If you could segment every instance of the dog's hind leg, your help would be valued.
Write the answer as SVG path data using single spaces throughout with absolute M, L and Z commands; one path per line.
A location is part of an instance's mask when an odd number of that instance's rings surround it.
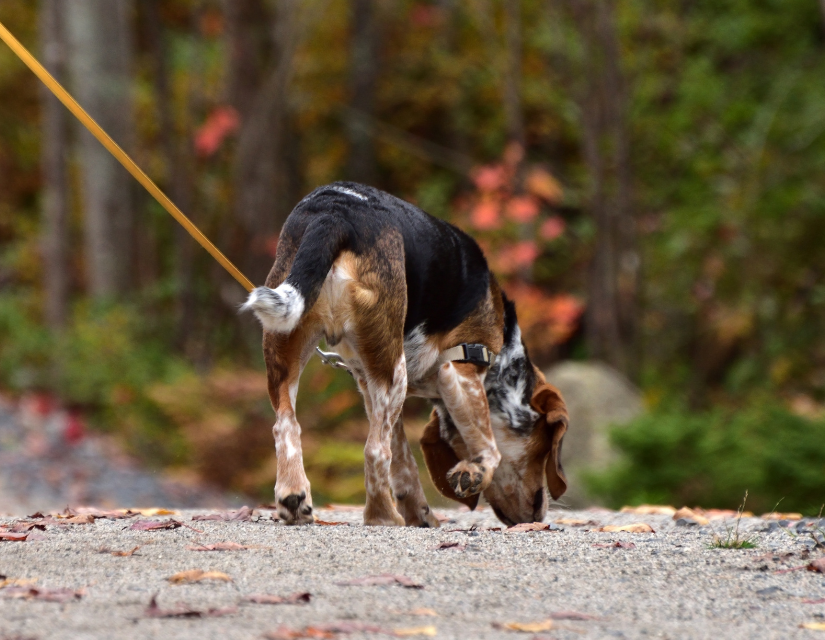
M 263 348 L 267 369 L 269 396 L 277 418 L 273 428 L 277 461 L 277 479 L 275 487 L 275 502 L 279 516 L 286 524 L 306 524 L 314 522 L 310 484 L 306 476 L 303 464 L 301 442 L 301 430 L 296 418 L 295 405 L 300 375 L 320 337 L 320 330 L 313 322 L 305 322 L 289 335 L 264 332 Z
M 392 459 L 390 469 L 391 485 L 397 508 L 404 519 L 407 526 L 428 527 L 439 528 L 439 522 L 432 512 L 428 504 L 421 485 L 418 466 L 412 454 L 404 429 L 402 416 L 400 414 L 393 427 L 391 446 Z
M 438 375 L 438 387 L 439 393 L 467 449 L 469 459 L 460 461 L 447 472 L 447 479 L 455 494 L 463 498 L 480 493 L 489 486 L 501 459 L 491 427 L 489 407 L 479 366 L 471 363 L 446 362 L 440 369 Z

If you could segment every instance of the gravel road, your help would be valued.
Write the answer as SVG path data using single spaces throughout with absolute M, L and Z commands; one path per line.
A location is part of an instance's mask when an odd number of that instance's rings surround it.
M 732 522 L 716 519 L 711 526 L 678 526 L 670 516 L 627 514 L 602 510 L 549 512 L 546 523 L 565 520 L 553 530 L 530 532 L 501 531 L 489 509 L 473 512 L 445 511 L 441 529 L 365 528 L 357 510 L 318 510 L 318 517 L 337 526 L 289 527 L 272 520 L 273 511 L 255 510 L 250 521 L 197 521 L 192 515 L 218 512 L 186 511 L 151 518 L 99 519 L 90 524 L 47 524 L 45 530 L 32 529 L 26 542 L 0 541 L 0 574 L 6 576 L 5 588 L 0 588 L 0 639 L 182 638 L 221 639 L 318 637 L 381 638 L 394 631 L 414 637 L 460 638 L 824 638 L 825 632 L 800 628 L 800 624 L 825 623 L 825 574 L 804 568 L 825 554 L 814 540 L 819 522 L 781 523 L 743 517 L 739 534 L 756 542 L 756 549 L 710 549 L 714 531 L 723 535 Z M 253 593 L 284 596 L 300 592 L 311 593 L 309 604 L 257 604 L 247 600 Z M 196 569 L 225 573 L 228 578 L 177 585 L 166 580 L 177 573 Z M 421 589 L 394 584 L 341 585 L 344 581 L 382 574 L 407 577 Z M 161 522 L 171 518 L 188 525 L 171 530 L 141 531 L 129 529 L 139 519 Z M 612 533 L 595 531 L 606 524 L 648 523 L 656 533 Z M 219 612 L 217 616 L 158 618 L 147 610 L 154 594 L 159 611 Z M 80 597 L 66 602 L 40 601 L 57 587 L 80 591 Z M 225 551 L 196 551 L 188 548 L 230 541 L 251 548 Z M 7 531 L 21 518 L 0 517 Z M 528 626 L 521 632 L 501 627 L 509 622 Z M 330 623 L 353 633 L 333 634 Z M 358 625 L 371 625 L 378 632 L 359 630 Z M 138 548 L 132 555 L 112 555 Z

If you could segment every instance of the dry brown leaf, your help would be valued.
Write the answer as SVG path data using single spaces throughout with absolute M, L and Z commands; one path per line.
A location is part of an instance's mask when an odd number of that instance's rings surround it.
M 310 602 L 311 598 L 311 594 L 307 592 L 299 592 L 284 596 L 279 596 L 267 594 L 254 594 L 246 597 L 245 601 L 257 604 L 305 604 Z
M 639 515 L 662 515 L 671 516 L 677 511 L 673 506 L 650 505 L 644 504 L 643 505 L 633 506 L 626 506 L 621 508 L 621 513 L 629 513 Z
M 19 586 L 6 587 L 0 591 L 0 596 L 15 599 L 38 600 L 50 602 L 67 602 L 73 600 L 80 600 L 85 593 L 85 590 L 76 590 L 64 588 L 48 589 L 50 588 L 39 588 Z
M 251 521 L 254 511 L 254 510 L 246 505 L 237 510 L 211 514 L 196 515 L 192 517 L 192 521 L 225 521 L 246 522 Z
M 639 533 L 655 533 L 655 530 L 649 525 L 645 523 L 632 523 L 634 524 L 622 525 L 608 525 L 600 528 L 598 531 L 603 532 L 616 532 Z
M 138 514 L 146 517 L 150 517 L 168 515 L 177 515 L 177 512 L 173 510 L 162 508 L 130 508 L 132 509 L 120 510 L 125 514 Z
M 433 550 L 440 550 L 451 549 L 459 551 L 465 550 L 467 546 L 466 543 L 458 542 L 452 541 L 454 542 L 443 542 L 430 549 Z
M 817 572 L 821 573 L 825 573 L 825 557 L 813 561 L 807 566 L 808 570 Z
M 36 579 L 16 578 L 9 578 L 4 575 L 0 575 L 0 590 L 9 587 L 28 587 L 36 583 Z
M 209 580 L 228 582 L 232 581 L 231 577 L 225 573 L 216 571 L 205 571 L 198 569 L 194 569 L 177 573 L 167 578 L 167 581 L 173 584 L 189 584 Z
M 160 521 L 146 520 L 139 520 L 133 523 L 129 528 L 130 530 L 145 531 L 150 531 L 175 529 L 184 525 L 180 522 L 172 519 Z
M 420 636 L 435 637 L 437 634 L 437 627 L 430 625 L 427 626 L 411 628 L 398 628 L 394 629 L 394 635 L 403 637 L 410 636 Z
M 82 515 L 76 515 L 68 518 L 64 521 L 69 524 L 94 524 L 95 519 L 92 515 L 88 514 L 84 514 Z
M 349 526 L 350 523 L 345 522 L 325 521 L 316 519 L 314 522 L 316 525 L 327 526 Z
M 812 622 L 810 623 L 804 623 L 800 625 L 800 628 L 806 629 L 808 630 L 825 631 L 825 623 L 819 622 Z
M 552 619 L 548 619 L 544 621 L 528 623 L 511 622 L 505 623 L 492 623 L 495 628 L 522 632 L 535 633 L 549 631 L 554 628 L 554 623 Z
M 186 546 L 187 550 L 198 551 L 226 551 L 247 550 L 251 548 L 237 543 L 231 542 L 222 542 L 211 544 L 190 546 Z
M 803 599 L 801 602 L 804 604 L 825 604 L 825 598 L 820 598 L 822 599 Z
M 159 607 L 156 600 L 157 594 L 152 596 L 149 606 L 144 610 L 144 616 L 148 618 L 156 618 L 195 617 L 201 618 L 210 617 L 220 617 L 233 614 L 238 612 L 238 607 L 232 607 L 219 609 L 213 608 L 204 611 L 192 609 L 178 604 L 176 608 L 164 610 Z
M 682 507 L 673 514 L 672 519 L 675 520 L 684 519 L 691 520 L 703 526 L 709 524 L 709 519 L 706 517 L 687 507 Z
M 26 541 L 30 533 L 17 533 L 4 531 L 0 531 L 0 541 L 21 542 Z
M 46 531 L 46 526 L 41 523 L 30 522 L 24 521 L 18 521 L 13 524 L 10 530 L 11 532 L 18 533 L 28 532 L 33 529 L 37 529 L 41 531 Z
M 694 508 L 693 510 L 711 520 L 740 517 L 740 512 L 735 510 L 725 509 L 711 509 L 705 510 L 698 508 Z M 754 517 L 753 512 L 747 511 L 741 511 L 741 517 L 748 518 Z
M 423 585 L 416 583 L 408 577 L 402 575 L 388 574 L 378 574 L 380 575 L 365 576 L 335 583 L 337 586 L 371 586 L 394 585 L 399 585 L 406 588 L 423 589 Z
M 564 518 L 555 520 L 555 524 L 570 526 L 599 526 L 599 523 L 592 520 L 586 520 L 570 518 Z
M 605 543 L 593 544 L 592 546 L 596 548 L 611 548 L 632 549 L 636 548 L 635 544 L 631 542 L 626 542 L 618 541 L 613 543 Z
M 140 546 L 136 546 L 130 550 L 126 551 L 119 551 L 110 549 L 106 547 L 101 547 L 98 551 L 98 553 L 107 553 L 113 556 L 118 557 L 129 557 L 134 555 L 140 548 Z
M 784 513 L 772 512 L 770 513 L 764 514 L 760 517 L 765 520 L 790 520 L 797 521 L 802 519 L 802 513 Z
M 533 522 L 531 523 L 521 523 L 507 528 L 505 532 L 509 533 L 541 531 L 549 530 L 551 525 L 538 522 Z

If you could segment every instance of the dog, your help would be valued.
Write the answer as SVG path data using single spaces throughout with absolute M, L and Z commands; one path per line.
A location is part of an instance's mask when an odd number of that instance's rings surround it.
M 518 326 L 515 307 L 497 283 L 478 244 L 462 231 L 385 192 L 354 182 L 338 182 L 316 189 L 297 204 L 282 228 L 273 265 L 264 286 L 253 289 L 241 310 L 254 312 L 264 329 L 263 346 L 271 402 L 277 417 L 273 429 L 277 460 L 275 502 L 280 518 L 289 525 L 314 522 L 310 484 L 305 474 L 295 404 L 300 374 L 322 336 L 351 372 L 363 397 L 370 427 L 365 449 L 366 525 L 438 527 L 438 520 L 429 508 L 403 427 L 402 408 L 407 395 L 431 399 L 434 407 L 420 444 L 434 485 L 444 495 L 474 509 L 482 493 L 499 519 L 507 525 L 543 520 L 546 512 L 545 477 L 552 499 L 558 499 L 568 488 L 559 455 L 569 418 L 562 396 L 530 361 Z

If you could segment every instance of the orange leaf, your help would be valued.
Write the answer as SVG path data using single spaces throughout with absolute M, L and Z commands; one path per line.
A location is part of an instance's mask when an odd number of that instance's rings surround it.
M 477 230 L 492 230 L 501 227 L 501 214 L 499 204 L 492 200 L 481 200 L 473 209 L 471 213 L 471 221 Z
M 535 219 L 539 212 L 539 205 L 535 198 L 531 196 L 518 196 L 511 199 L 507 204 L 507 214 L 509 218 L 519 223 L 527 223 Z
M 552 204 L 559 204 L 563 198 L 563 189 L 557 180 L 548 172 L 544 168 L 536 167 L 531 170 L 525 181 L 525 186 L 528 191 L 533 194 L 544 199 Z
M 210 157 L 218 150 L 226 137 L 238 129 L 240 122 L 239 116 L 236 110 L 229 106 L 220 106 L 213 110 L 204 123 L 195 133 L 195 148 L 198 155 L 202 157 Z
M 632 523 L 634 524 L 622 525 L 608 525 L 601 528 L 597 531 L 606 532 L 616 532 L 639 533 L 656 533 L 651 526 L 645 523 Z
M 566 226 L 565 222 L 560 216 L 552 216 L 543 222 L 539 231 L 541 238 L 547 241 L 552 241 L 559 237 L 564 233 Z
M 472 174 L 472 178 L 477 188 L 483 192 L 493 192 L 505 185 L 506 179 L 506 172 L 504 167 L 500 165 L 490 165 L 480 167 L 474 170 Z

